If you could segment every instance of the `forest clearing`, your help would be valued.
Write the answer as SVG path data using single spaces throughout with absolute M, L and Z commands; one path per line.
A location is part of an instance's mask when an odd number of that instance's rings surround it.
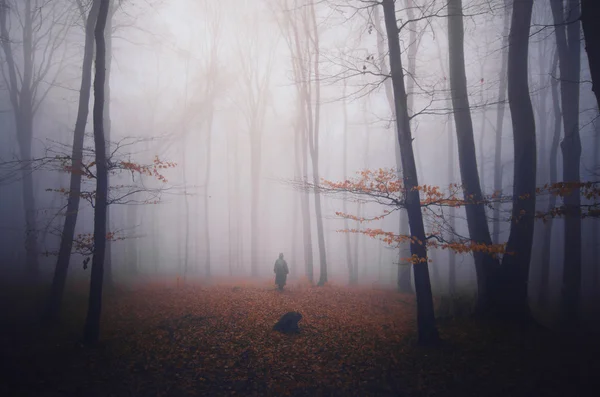
M 0 396 L 10 396 L 478 396 L 594 396 L 598 394 L 600 315 L 600 26 L 600 0 L 0 0 Z
M 101 343 L 89 349 L 80 342 L 85 313 L 85 285 L 70 288 L 65 302 L 63 326 L 48 330 L 24 325 L 25 318 L 12 319 L 15 326 L 1 342 L 5 357 L 0 394 L 19 396 L 54 396 L 71 395 L 104 396 L 285 395 L 377 396 L 532 396 L 586 396 L 599 369 L 597 357 L 588 346 L 585 353 L 579 347 L 556 343 L 556 336 L 539 329 L 524 330 L 466 319 L 439 320 L 439 330 L 443 345 L 433 348 L 417 347 L 414 296 L 393 291 L 364 287 L 327 286 L 319 289 L 300 282 L 292 283 L 282 292 L 276 290 L 271 281 L 239 282 L 229 281 L 210 286 L 189 282 L 185 288 L 175 280 L 157 279 L 106 294 Z M 283 313 L 292 309 L 303 314 L 298 335 L 286 335 L 273 331 L 272 326 Z

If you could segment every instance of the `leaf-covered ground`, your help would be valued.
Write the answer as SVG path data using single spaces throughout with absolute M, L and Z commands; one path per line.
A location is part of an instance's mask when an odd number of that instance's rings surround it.
M 282 293 L 266 283 L 229 283 L 209 286 L 193 285 L 184 288 L 160 283 L 151 283 L 107 294 L 103 311 L 102 343 L 94 348 L 83 347 L 79 342 L 84 318 L 86 297 L 83 286 L 66 297 L 65 317 L 61 328 L 48 328 L 37 325 L 16 308 L 22 307 L 4 296 L 2 308 L 5 313 L 1 347 L 3 352 L 1 396 L 195 396 L 244 395 L 371 396 L 579 396 L 597 395 L 592 387 L 599 372 L 598 359 L 591 348 L 582 350 L 574 344 L 562 344 L 558 337 L 541 330 L 521 330 L 467 320 L 443 321 L 439 330 L 446 343 L 436 348 L 422 348 L 415 345 L 415 310 L 413 297 L 371 288 L 317 287 L 291 285 Z M 285 335 L 271 330 L 272 326 L 283 313 L 294 310 L 303 314 L 300 335 Z

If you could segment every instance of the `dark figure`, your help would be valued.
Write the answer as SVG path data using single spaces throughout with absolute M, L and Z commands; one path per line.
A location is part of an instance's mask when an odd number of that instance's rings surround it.
M 278 258 L 275 263 L 274 267 L 274 271 L 276 275 L 275 282 L 278 286 L 279 290 L 282 290 L 286 283 L 287 275 L 289 271 L 286 261 L 283 259 L 283 255 L 284 254 L 280 253 Z
M 278 322 L 274 325 L 273 330 L 278 331 L 284 333 L 298 333 L 299 331 L 298 322 L 302 319 L 302 315 L 298 312 L 288 312 L 281 317 Z

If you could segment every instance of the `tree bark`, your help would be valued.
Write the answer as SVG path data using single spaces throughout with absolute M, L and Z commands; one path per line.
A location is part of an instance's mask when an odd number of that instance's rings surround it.
M 96 0 L 93 3 L 86 21 L 84 53 L 82 65 L 82 73 L 77 117 L 74 132 L 71 159 L 71 169 L 69 193 L 65 217 L 57 261 L 48 302 L 47 315 L 49 320 L 54 321 L 59 317 L 71 254 L 80 201 L 82 158 L 83 147 L 85 135 L 85 129 L 89 112 L 89 102 L 91 91 L 91 84 L 94 47 L 94 30 L 97 19 L 100 2 Z
M 585 48 L 587 53 L 592 83 L 592 90 L 594 93 L 597 101 L 597 105 L 600 106 L 600 40 L 597 39 L 600 37 L 600 26 L 598 22 L 600 19 L 600 2 L 596 0 L 581 0 L 581 22 L 583 29 L 585 44 Z
M 34 109 L 34 64 L 33 59 L 34 55 L 34 29 L 32 17 L 32 7 L 31 0 L 25 0 L 23 16 L 23 20 L 21 23 L 23 52 L 23 69 L 17 78 L 17 69 L 11 43 L 11 39 L 7 25 L 9 6 L 5 0 L 1 0 L 0 5 L 0 26 L 1 42 L 8 69 L 8 89 L 15 120 L 17 140 L 23 164 L 21 168 L 22 174 L 22 179 L 21 183 L 25 224 L 25 237 L 26 267 L 25 277 L 29 280 L 37 280 L 39 273 L 39 269 L 36 214 L 31 159 L 32 161 L 32 149 Z
M 468 96 L 464 58 L 464 32 L 461 0 L 448 0 L 448 26 L 450 85 L 458 145 L 459 165 L 465 200 L 471 200 L 475 203 L 466 205 L 467 222 L 470 238 L 477 243 L 488 245 L 492 243 L 485 212 L 485 207 L 481 202 L 483 197 L 479 179 L 473 132 L 473 127 Z M 483 253 L 474 253 L 478 290 L 477 302 L 475 310 L 477 314 L 482 314 L 490 308 L 490 285 L 492 281 L 491 272 L 498 267 L 498 261 L 491 256 Z
M 580 69 L 580 43 L 579 0 L 568 0 L 569 18 L 565 18 L 564 4 L 562 0 L 551 0 L 551 4 L 555 27 L 560 73 L 560 85 L 563 120 L 564 139 L 561 144 L 563 159 L 563 183 L 575 183 L 580 181 L 581 141 L 579 131 L 579 91 Z M 562 288 L 562 303 L 561 312 L 563 325 L 567 327 L 576 327 L 579 315 L 582 258 L 581 247 L 581 205 L 580 189 L 574 188 L 569 195 L 564 197 L 565 214 L 564 229 L 564 254 Z
M 503 177 L 502 166 L 502 139 L 505 109 L 505 105 L 507 88 L 508 47 L 509 36 L 510 10 L 508 0 L 504 0 L 504 19 L 502 47 L 502 54 L 498 102 L 498 106 L 496 122 L 495 144 L 494 167 L 494 190 L 497 194 L 501 194 L 503 189 L 502 182 Z M 501 226 L 500 215 L 501 204 L 499 201 L 494 203 L 493 208 L 493 241 L 496 245 L 500 243 L 500 224 Z
M 308 118 L 305 100 L 308 81 L 306 81 L 305 68 L 302 62 L 302 52 L 298 27 L 296 21 L 290 18 L 290 22 L 293 34 L 295 53 L 294 55 L 294 49 L 291 50 L 295 59 L 296 84 L 298 99 L 298 115 L 299 119 L 298 128 L 299 139 L 301 151 L 301 170 L 302 178 L 306 180 L 308 177 L 308 131 L 310 121 Z M 305 191 L 301 194 L 300 205 L 301 203 L 302 222 L 304 249 L 305 275 L 311 284 L 314 280 L 314 269 L 311 226 L 309 192 Z
M 384 49 L 385 39 L 381 25 L 381 20 L 378 7 L 373 8 L 375 24 L 378 37 L 377 44 L 381 73 L 386 76 L 390 74 L 385 60 L 386 56 Z M 399 263 L 397 273 L 397 291 L 403 293 L 412 293 L 411 274 L 412 266 L 407 266 Z M 393 90 L 391 80 L 386 78 L 383 83 L 389 108 L 393 118 L 395 118 L 395 108 L 393 94 Z M 408 220 L 403 210 L 399 215 L 399 235 L 408 235 L 409 231 Z M 396 165 L 396 172 L 402 173 L 402 164 L 398 140 L 394 136 L 394 150 Z M 399 262 L 405 257 L 410 256 L 410 249 L 409 245 L 405 243 L 401 243 L 398 252 Z
M 106 72 L 104 90 L 104 103 L 103 130 L 107 147 L 107 154 L 110 155 L 111 151 L 111 140 L 112 124 L 110 108 L 111 100 L 111 95 L 110 82 L 112 67 L 112 38 L 113 34 L 112 30 L 113 21 L 113 17 L 117 9 L 114 2 L 116 0 L 110 0 L 109 9 L 105 31 L 106 57 Z M 107 240 L 106 245 L 105 261 L 104 266 L 105 269 L 104 284 L 106 288 L 112 288 L 114 284 L 112 260 L 112 244 L 110 240 Z M 111 232 L 111 209 L 109 204 L 106 210 L 107 231 Z M 110 175 L 108 175 L 108 185 L 110 190 Z
M 346 96 L 347 92 L 347 81 L 344 79 L 343 92 L 343 129 L 344 133 L 343 140 L 343 179 L 348 180 L 347 169 L 348 147 L 348 120 Z M 345 233 L 346 259 L 349 276 L 349 284 L 352 285 L 356 284 L 356 278 L 354 272 L 353 258 L 351 250 L 350 237 L 350 232 Z M 347 199 L 342 201 L 344 215 L 348 213 L 347 204 Z M 344 216 L 344 230 L 349 230 L 349 220 Z
M 529 320 L 531 315 L 528 303 L 528 282 L 535 218 L 536 174 L 537 165 L 535 123 L 533 109 L 529 93 L 528 76 L 528 62 L 529 40 L 533 0 L 521 0 L 513 3 L 512 19 L 509 40 L 508 71 L 508 94 L 513 130 L 514 154 L 513 195 L 510 233 L 506 249 L 510 253 L 503 256 L 499 277 L 496 281 L 500 287 L 496 298 L 502 315 Z
M 208 189 L 210 184 L 211 166 L 211 153 L 212 133 L 214 114 L 214 109 L 210 104 L 211 108 L 207 117 L 207 124 L 206 163 L 204 182 L 205 186 L 204 205 L 204 216 L 205 223 L 204 227 L 205 241 L 205 273 L 206 277 L 211 277 L 211 247 L 210 234 L 209 211 L 209 198 Z
M 553 135 L 549 155 L 549 183 L 554 185 L 558 180 L 558 151 L 561 134 L 561 111 L 558 87 L 559 82 L 556 78 L 552 78 L 551 83 L 551 94 L 553 106 L 553 116 L 554 120 Z M 543 225 L 543 237 L 541 263 L 541 281 L 538 293 L 537 302 L 543 309 L 548 302 L 551 254 L 552 246 L 551 242 L 552 238 L 553 218 L 549 218 Z M 547 208 L 548 212 L 555 208 L 557 199 L 556 195 L 550 194 Z M 556 76 L 558 68 L 558 54 L 555 52 L 551 75 Z
M 313 70 L 315 83 L 314 112 L 314 118 L 312 114 L 311 95 L 307 96 L 307 103 L 309 117 L 312 121 L 312 125 L 309 125 L 308 132 L 308 143 L 312 166 L 313 182 L 315 187 L 314 191 L 315 205 L 315 212 L 320 263 L 320 274 L 317 286 L 323 286 L 327 281 L 327 272 L 326 249 L 322 213 L 321 196 L 318 187 L 320 183 L 319 172 L 319 143 L 320 121 L 320 81 L 319 60 L 320 54 L 319 35 L 317 27 L 316 15 L 314 3 L 310 3 L 310 17 L 306 27 L 307 35 L 312 42 L 314 47 L 315 55 L 313 61 Z M 312 34 L 309 32 L 312 28 Z
M 416 263 L 414 265 L 415 286 L 417 301 L 417 319 L 419 343 L 425 345 L 438 343 L 439 337 L 435 322 L 433 301 L 428 267 L 425 230 L 422 216 L 419 192 L 415 189 L 418 185 L 418 181 L 414 155 L 412 145 L 412 138 L 408 113 L 399 39 L 394 0 L 382 0 L 382 4 L 388 40 L 389 53 L 395 108 L 398 139 L 400 145 L 403 175 L 403 180 L 406 198 L 406 208 L 408 215 L 411 236 L 413 240 L 411 244 L 411 253 Z
M 88 310 L 85 322 L 84 337 L 85 344 L 94 344 L 98 342 L 99 338 L 104 268 L 106 241 L 107 220 L 106 215 L 108 187 L 108 179 L 106 151 L 106 144 L 103 127 L 104 109 L 104 93 L 106 77 L 106 48 L 104 35 L 109 9 L 110 0 L 100 0 L 98 18 L 95 29 L 96 51 L 96 73 L 94 83 L 94 104 L 93 115 L 96 170 L 96 195 L 94 211 L 94 250 L 92 263 L 89 298 L 88 302 Z

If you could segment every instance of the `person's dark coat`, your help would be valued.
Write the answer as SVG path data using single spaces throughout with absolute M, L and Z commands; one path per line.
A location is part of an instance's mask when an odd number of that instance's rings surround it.
M 282 287 L 286 284 L 287 276 L 289 272 L 288 266 L 286 262 L 283 258 L 283 255 L 280 255 L 279 259 L 277 259 L 274 266 L 274 270 L 276 277 L 275 282 L 278 286 Z

